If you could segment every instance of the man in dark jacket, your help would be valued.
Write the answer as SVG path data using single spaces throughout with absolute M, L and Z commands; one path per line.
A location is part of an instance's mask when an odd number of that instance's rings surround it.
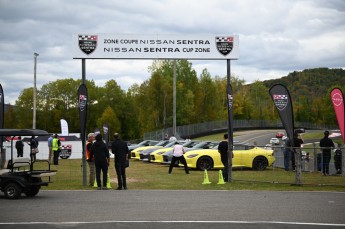
M 223 163 L 224 168 L 222 172 L 223 174 L 223 179 L 226 181 L 228 181 L 228 171 L 227 173 L 228 167 L 228 134 L 224 134 L 224 138 L 223 141 L 220 142 L 218 146 L 218 151 L 220 154 L 222 163 Z
M 323 167 L 322 169 L 323 175 L 329 175 L 329 165 L 331 157 L 331 148 L 333 148 L 335 147 L 333 142 L 329 137 L 329 131 L 325 131 L 324 134 L 324 138 L 320 140 L 320 146 L 322 151 Z
M 17 150 L 17 157 L 23 157 L 23 153 L 24 143 L 22 141 L 20 136 L 19 135 L 18 140 L 15 145 L 15 146 Z
M 129 150 L 126 142 L 122 141 L 120 138 L 118 133 L 114 133 L 114 141 L 112 142 L 111 149 L 115 157 L 115 169 L 117 174 L 118 180 L 118 186 L 117 190 L 122 190 L 122 188 L 127 189 L 126 178 L 126 173 L 125 168 L 126 170 L 126 165 L 128 162 L 128 158 Z
M 99 190 L 104 189 L 102 190 L 107 190 L 107 180 L 109 161 L 110 157 L 107 145 L 103 142 L 101 133 L 95 136 L 96 141 L 93 144 L 91 148 L 90 157 L 95 159 L 94 160 L 96 169 L 96 178 L 98 189 Z M 103 188 L 102 188 L 100 176 L 101 171 L 102 171 L 103 177 Z

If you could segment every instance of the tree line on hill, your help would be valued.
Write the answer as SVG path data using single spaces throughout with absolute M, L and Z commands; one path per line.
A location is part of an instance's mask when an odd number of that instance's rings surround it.
M 149 66 L 150 78 L 139 85 L 134 83 L 127 91 L 122 90 L 115 80 L 108 80 L 104 86 L 97 86 L 93 80 L 86 80 L 89 102 L 87 124 L 87 132 L 91 132 L 96 128 L 101 129 L 104 123 L 109 123 L 110 133 L 119 132 L 125 140 L 142 138 L 143 133 L 171 127 L 173 123 L 173 83 L 174 63 L 171 59 L 163 61 L 155 61 Z M 278 120 L 279 118 L 268 92 L 270 87 L 277 83 L 283 84 L 289 89 L 292 99 L 295 121 L 336 125 L 336 120 L 329 94 L 332 88 L 339 87 L 344 91 L 345 79 L 345 70 L 341 69 L 315 68 L 293 73 L 279 79 L 255 82 L 248 84 L 237 76 L 231 76 L 231 83 L 233 90 L 233 111 L 234 119 L 261 120 Z M 211 76 L 207 69 L 203 70 L 199 77 L 188 60 L 177 60 L 176 65 L 176 121 L 178 126 L 227 119 L 226 76 Z M 70 132 L 80 132 L 77 90 L 82 81 L 66 78 L 47 83 L 37 91 L 37 115 L 36 128 L 46 130 L 50 132 L 60 132 L 60 119 L 64 119 L 68 122 Z M 5 115 L 5 128 L 32 128 L 33 88 L 25 88 L 20 94 L 13 107 L 8 108 Z

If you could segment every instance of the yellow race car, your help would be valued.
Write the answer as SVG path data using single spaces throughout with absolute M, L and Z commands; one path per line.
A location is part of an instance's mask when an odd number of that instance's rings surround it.
M 151 162 L 158 163 L 162 163 L 163 161 L 163 154 L 169 151 L 172 151 L 173 147 L 169 147 L 167 148 L 161 148 L 154 151 L 149 155 L 149 161 Z M 185 148 L 191 148 L 195 146 L 200 143 L 200 141 L 190 140 L 191 141 L 187 141 L 181 145 Z
M 233 147 L 233 153 L 234 155 L 232 159 L 232 168 L 239 168 L 241 167 L 246 168 L 250 168 L 254 170 L 265 170 L 267 166 L 271 166 L 275 162 L 274 151 L 253 146 L 245 144 L 237 143 Z M 223 169 L 224 167 L 221 161 L 220 155 L 218 151 L 217 147 L 211 149 L 203 149 L 190 151 L 184 154 L 187 164 L 188 168 L 195 168 L 201 170 L 219 169 Z
M 134 159 L 138 159 L 139 161 L 140 157 L 140 153 L 145 150 L 150 149 L 156 148 L 157 149 L 162 148 L 166 145 L 170 143 L 169 142 L 168 140 L 163 140 L 159 142 L 156 145 L 152 146 L 147 146 L 139 147 L 135 149 L 134 148 L 131 152 L 131 158 Z

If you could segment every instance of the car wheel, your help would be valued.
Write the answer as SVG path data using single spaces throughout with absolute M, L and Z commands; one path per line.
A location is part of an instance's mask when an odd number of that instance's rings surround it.
M 197 168 L 200 170 L 209 170 L 213 168 L 213 160 L 211 158 L 207 157 L 202 157 L 198 159 L 197 164 Z
M 14 183 L 10 183 L 6 185 L 4 191 L 5 197 L 9 199 L 16 199 L 20 197 L 22 190 L 22 189 L 18 184 Z
M 253 161 L 253 164 L 252 169 L 255 170 L 261 170 L 259 171 L 265 170 L 268 165 L 268 161 L 265 157 L 259 156 L 260 157 L 256 157 Z
M 31 197 L 35 196 L 39 193 L 40 187 L 41 186 L 32 186 L 29 191 L 25 192 L 25 195 L 29 197 Z

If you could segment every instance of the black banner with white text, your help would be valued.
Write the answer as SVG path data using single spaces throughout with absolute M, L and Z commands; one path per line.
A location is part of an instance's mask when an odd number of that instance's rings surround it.
M 87 117 L 88 97 L 87 89 L 85 84 L 81 84 L 78 89 L 78 103 L 80 119 L 80 129 L 81 133 L 80 134 L 80 138 L 85 142 L 86 121 Z
M 269 92 L 276 108 L 280 117 L 282 123 L 284 127 L 287 134 L 288 138 L 292 140 L 294 135 L 294 124 L 293 109 L 291 97 L 289 92 L 287 88 L 283 85 L 279 84 L 274 84 L 269 90 Z

